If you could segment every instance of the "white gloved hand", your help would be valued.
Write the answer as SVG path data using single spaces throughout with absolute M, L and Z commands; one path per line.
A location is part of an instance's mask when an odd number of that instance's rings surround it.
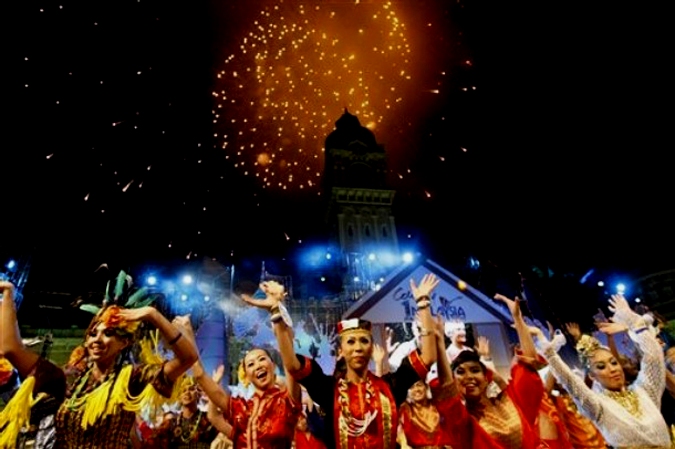
M 564 335 L 560 330 L 556 330 L 553 335 L 553 339 L 549 340 L 542 334 L 538 336 L 535 340 L 535 346 L 538 353 L 545 357 L 557 353 L 566 343 L 566 339 Z

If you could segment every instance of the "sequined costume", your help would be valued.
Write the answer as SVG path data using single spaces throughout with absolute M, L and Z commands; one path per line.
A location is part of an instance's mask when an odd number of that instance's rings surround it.
M 290 449 L 294 438 L 297 421 L 302 411 L 301 404 L 292 399 L 287 389 L 274 385 L 265 390 L 262 394 L 255 393 L 249 400 L 239 397 L 230 397 L 230 411 L 226 415 L 232 426 L 232 435 L 227 436 L 233 441 L 235 449 Z
M 417 381 L 426 377 L 428 371 L 416 351 L 405 358 L 396 372 L 386 374 L 381 378 L 368 371 L 363 383 L 352 383 L 341 377 L 336 377 L 324 374 L 320 366 L 312 359 L 298 355 L 302 369 L 293 376 L 307 389 L 310 397 L 326 411 L 326 438 L 324 442 L 328 448 L 351 449 L 395 449 L 398 423 L 397 406 L 405 401 L 409 388 Z
M 491 405 L 480 411 L 476 410 L 469 411 L 454 385 L 443 391 L 434 391 L 434 399 L 445 424 L 443 428 L 449 438 L 453 449 L 537 449 L 539 445 L 538 430 L 535 425 L 544 390 L 543 384 L 536 370 L 528 364 L 519 360 L 511 369 L 511 380 L 506 389 L 497 396 L 489 399 Z
M 407 443 L 411 448 L 441 448 L 441 431 L 440 427 L 441 423 L 440 415 L 435 405 L 431 404 L 424 406 L 406 402 L 401 405 L 399 409 L 399 421 L 405 435 Z
M 609 445 L 620 448 L 637 448 L 642 447 L 671 448 L 670 432 L 660 411 L 661 397 L 665 388 L 665 366 L 663 352 L 657 341 L 645 324 L 641 316 L 631 311 L 617 310 L 614 316 L 614 321 L 628 326 L 630 337 L 643 355 L 637 380 L 620 392 L 613 392 L 605 389 L 597 382 L 590 389 L 579 376 L 575 375 L 553 348 L 548 348 L 545 354 L 552 372 L 558 381 L 572 396 L 580 411 L 596 425 Z

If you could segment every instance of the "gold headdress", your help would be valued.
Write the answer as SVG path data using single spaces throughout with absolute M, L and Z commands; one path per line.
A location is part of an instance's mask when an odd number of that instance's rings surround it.
M 584 334 L 579 340 L 576 345 L 576 349 L 578 353 L 580 360 L 584 367 L 588 368 L 590 365 L 590 360 L 593 355 L 598 349 L 602 349 L 609 350 L 609 349 L 601 344 L 599 340 L 590 335 Z

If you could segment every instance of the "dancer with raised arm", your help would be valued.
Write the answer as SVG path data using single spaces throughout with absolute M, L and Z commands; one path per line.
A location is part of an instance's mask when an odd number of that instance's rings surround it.
M 0 352 L 15 366 L 23 380 L 21 389 L 0 415 L 0 447 L 14 447 L 16 436 L 21 427 L 27 424 L 30 411 L 30 403 L 40 399 L 43 392 L 53 398 L 66 399 L 60 406 L 56 415 L 56 447 L 79 449 L 126 449 L 135 421 L 136 413 L 156 395 L 171 397 L 173 384 L 197 359 L 197 351 L 191 340 L 183 337 L 181 330 L 152 307 L 127 309 L 114 305 L 104 306 L 95 316 L 87 330 L 84 343 L 85 369 L 67 390 L 65 376 L 61 369 L 24 347 L 19 333 L 14 302 L 14 284 L 0 281 L 2 300 L 0 319 Z M 155 365 L 130 363 L 129 356 L 137 328 L 143 320 L 157 328 L 175 355 L 174 359 Z
M 302 410 L 300 386 L 287 374 L 284 385 L 278 385 L 274 365 L 270 355 L 265 349 L 256 348 L 248 351 L 244 356 L 240 364 L 240 382 L 253 385 L 254 391 L 252 398 L 232 397 L 228 390 L 223 388 L 212 378 L 205 373 L 201 361 L 197 362 L 193 368 L 193 376 L 212 404 L 220 409 L 224 418 L 231 427 L 231 433 L 226 435 L 233 443 L 235 449 L 290 449 L 294 438 L 296 425 Z M 214 421 L 212 416 L 212 420 L 219 430 L 224 431 L 222 424 Z M 195 337 L 192 329 L 188 328 L 187 332 L 191 339 Z M 217 380 L 223 375 L 220 366 Z
M 633 311 L 623 295 L 613 295 L 609 302 L 609 308 L 614 314 L 610 322 L 597 324 L 601 330 L 614 333 L 620 328 L 625 329 L 642 354 L 639 372 L 636 380 L 628 386 L 621 364 L 608 348 L 601 345 L 599 341 L 588 335 L 583 335 L 575 345 L 586 374 L 594 381 L 591 389 L 567 365 L 557 353 L 564 336 L 558 332 L 552 343 L 543 337 L 538 340 L 538 348 L 548 361 L 551 371 L 558 381 L 570 394 L 581 412 L 596 425 L 609 445 L 619 448 L 671 448 L 672 442 L 669 430 L 659 409 L 666 378 L 663 351 L 643 317 Z
M 510 382 L 495 398 L 487 395 L 487 388 L 493 375 L 480 360 L 479 355 L 474 351 L 462 351 L 450 365 L 445 351 L 438 350 L 438 377 L 440 386 L 434 389 L 433 398 L 444 421 L 444 438 L 448 438 L 453 449 L 538 449 L 540 442 L 535 424 L 543 394 L 543 384 L 535 367 L 535 363 L 537 355 L 531 335 L 520 310 L 519 301 L 510 299 L 502 295 L 496 295 L 495 299 L 502 301 L 507 305 L 512 315 L 520 344 L 520 351 L 512 368 Z M 439 323 L 436 333 L 438 342 L 443 341 L 443 326 Z
M 439 282 L 434 275 L 426 274 L 418 285 L 411 279 L 410 286 L 415 299 L 422 328 L 420 332 L 422 339 L 421 350 L 411 353 L 402 363 L 396 372 L 379 377 L 368 370 L 373 350 L 373 340 L 370 322 L 356 318 L 342 321 L 338 324 L 339 344 L 339 355 L 345 360 L 345 371 L 337 376 L 325 374 L 315 361 L 305 356 L 295 355 L 292 328 L 283 304 L 285 294 L 283 286 L 275 282 L 268 282 L 261 285 L 267 296 L 265 300 L 256 300 L 244 295 L 245 302 L 270 311 L 283 362 L 290 374 L 306 388 L 311 398 L 326 411 L 326 447 L 348 448 L 395 449 L 398 424 L 397 407 L 405 400 L 408 390 L 417 380 L 425 379 L 429 367 L 435 362 L 436 344 L 432 328 L 433 324 L 430 312 L 431 299 L 430 295 Z

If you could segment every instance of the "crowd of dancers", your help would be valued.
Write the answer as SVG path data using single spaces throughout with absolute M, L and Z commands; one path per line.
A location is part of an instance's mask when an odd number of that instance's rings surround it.
M 244 356 L 235 374 L 251 394 L 235 394 L 222 384 L 223 368 L 207 374 L 202 364 L 189 317 L 176 317 L 172 322 L 137 296 L 120 302 L 116 296 L 96 310 L 83 342 L 65 367 L 58 367 L 25 347 L 20 336 L 14 301 L 14 285 L 0 281 L 0 356 L 14 368 L 18 381 L 0 415 L 0 449 L 20 447 L 51 448 L 170 448 L 303 449 L 307 448 L 350 449 L 484 449 L 675 448 L 675 345 L 653 314 L 637 314 L 622 295 L 611 296 L 608 307 L 613 317 L 597 325 L 598 331 L 606 335 L 607 346 L 571 322 L 564 329 L 540 328 L 523 317 L 519 300 L 496 294 L 495 299 L 508 306 L 517 336 L 509 375 L 501 376 L 492 364 L 489 341 L 479 335 L 469 347 L 464 323 L 445 322 L 431 314 L 431 297 L 439 281 L 433 274 L 409 283 L 418 310 L 411 341 L 375 343 L 370 322 L 358 318 L 340 321 L 337 331 L 335 372 L 326 374 L 311 356 L 296 353 L 292 320 L 284 305 L 285 287 L 273 281 L 261 283 L 264 299 L 241 296 L 250 306 L 268 310 L 281 366 L 268 348 L 251 349 Z M 558 352 L 568 343 L 575 347 L 580 364 L 569 366 Z M 628 335 L 636 350 L 634 354 L 620 353 L 614 335 Z M 154 338 L 139 338 L 140 330 Z

